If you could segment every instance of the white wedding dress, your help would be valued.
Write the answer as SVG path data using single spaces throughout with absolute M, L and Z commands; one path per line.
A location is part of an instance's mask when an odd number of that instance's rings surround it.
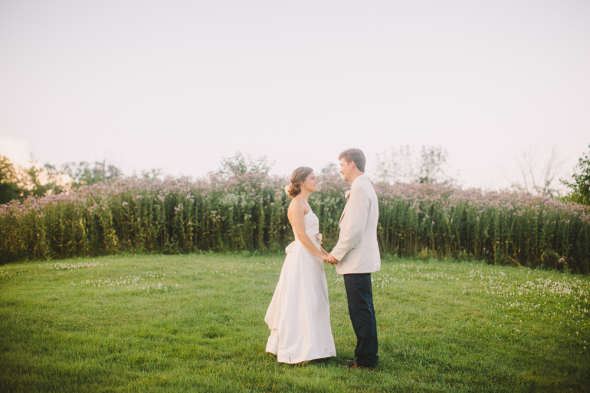
M 296 236 L 295 241 L 286 248 L 287 256 L 283 265 L 277 286 L 265 317 L 265 321 L 268 325 L 271 332 L 265 351 L 277 355 L 277 361 L 283 363 L 297 363 L 310 360 L 336 356 L 335 347 L 330 322 L 330 311 L 327 286 L 323 263 L 320 259 L 310 253 Z M 320 246 L 317 236 L 319 232 L 319 218 L 311 211 L 304 215 L 306 232 L 312 241 L 316 242 L 319 250 Z

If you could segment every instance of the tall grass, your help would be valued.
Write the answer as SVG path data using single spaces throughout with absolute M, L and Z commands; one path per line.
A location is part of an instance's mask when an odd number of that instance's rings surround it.
M 381 245 L 385 251 L 407 256 L 430 252 L 438 256 L 452 256 L 459 259 L 466 257 L 485 260 L 490 263 L 566 268 L 577 273 L 588 273 L 590 252 L 590 209 L 581 205 L 562 203 L 554 199 L 510 192 L 486 192 L 476 189 L 463 190 L 439 184 L 416 184 L 385 187 L 378 190 L 381 202 L 379 236 Z
M 293 237 L 286 213 L 290 200 L 284 192 L 285 179 L 258 174 L 247 174 L 239 177 L 225 178 L 214 175 L 194 181 L 188 178 L 157 180 L 128 179 L 85 187 L 73 193 L 27 200 L 0 206 L 0 258 L 2 262 L 104 255 L 122 252 L 151 252 L 172 254 L 199 251 L 280 251 Z M 490 263 L 548 267 L 569 270 L 576 273 L 589 273 L 590 247 L 590 209 L 573 203 L 566 204 L 553 199 L 509 192 L 486 192 L 474 189 L 467 190 L 439 184 L 376 185 L 380 206 L 378 236 L 382 252 L 406 257 L 423 256 L 484 259 Z M 320 219 L 325 249 L 329 249 L 337 242 L 339 218 L 345 204 L 344 191 L 350 187 L 335 174 L 324 174 L 321 180 L 321 190 L 310 197 L 310 204 Z

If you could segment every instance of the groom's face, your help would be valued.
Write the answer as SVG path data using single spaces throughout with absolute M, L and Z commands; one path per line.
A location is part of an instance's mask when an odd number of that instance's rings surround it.
M 348 162 L 343 158 L 340 160 L 340 164 L 341 170 L 340 168 L 340 173 L 343 174 L 343 180 L 346 182 L 350 182 L 350 176 L 352 172 L 354 164 L 354 161 Z

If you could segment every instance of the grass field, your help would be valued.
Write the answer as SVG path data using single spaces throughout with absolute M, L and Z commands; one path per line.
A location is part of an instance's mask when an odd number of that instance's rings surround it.
M 355 338 L 348 316 L 343 279 L 326 264 L 331 306 L 331 319 L 338 357 L 299 366 L 278 364 L 273 356 L 264 352 L 269 331 L 263 319 L 277 282 L 284 256 L 210 255 L 195 254 L 175 256 L 123 256 L 0 265 L 0 392 L 162 392 L 193 391 L 255 392 L 276 391 L 339 392 L 347 391 L 436 392 L 590 392 L 590 325 L 590 278 L 560 273 L 463 262 L 384 260 L 381 271 L 373 275 L 381 359 L 376 371 L 348 370 L 340 367 L 353 357 Z

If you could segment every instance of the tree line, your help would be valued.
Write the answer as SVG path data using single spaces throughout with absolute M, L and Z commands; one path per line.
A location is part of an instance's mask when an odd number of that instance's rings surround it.
M 159 178 L 162 174 L 161 169 L 153 169 L 149 171 L 142 171 L 140 176 L 136 175 L 126 176 L 122 169 L 103 160 L 91 163 L 86 161 L 65 163 L 60 167 L 50 164 L 46 164 L 42 166 L 35 165 L 31 159 L 31 165 L 27 168 L 14 163 L 6 156 L 0 154 L 0 204 L 6 204 L 13 200 L 23 201 L 29 197 L 41 197 L 52 194 L 56 195 L 76 190 L 83 186 L 89 186 L 104 182 L 122 179 L 129 177 L 136 178 Z
M 94 162 L 68 162 L 60 167 L 50 164 L 39 166 L 32 164 L 26 169 L 12 162 L 8 157 L 0 155 L 0 204 L 6 204 L 13 200 L 22 201 L 29 197 L 40 197 L 51 194 L 59 194 L 99 183 L 127 178 L 159 178 L 163 174 L 161 169 L 142 171 L 140 175 L 126 176 L 120 168 L 103 160 Z M 416 183 L 439 183 L 456 186 L 456 178 L 450 174 L 447 150 L 437 146 L 422 146 L 418 153 L 408 146 L 400 146 L 378 154 L 376 160 L 375 182 L 383 184 Z M 535 168 L 536 150 L 524 150 L 518 161 L 522 174 L 522 182 L 513 182 L 512 189 L 522 192 L 558 198 L 563 202 L 573 202 L 590 206 L 590 151 L 580 157 L 572 175 L 560 181 L 568 190 L 565 196 L 558 196 L 552 183 L 555 178 L 558 159 L 554 148 L 543 165 L 541 178 L 535 179 Z M 233 157 L 223 158 L 218 174 L 224 176 L 253 168 L 260 172 L 268 173 L 272 165 L 265 157 L 253 159 L 238 152 Z M 321 171 L 337 171 L 336 165 L 329 165 Z

